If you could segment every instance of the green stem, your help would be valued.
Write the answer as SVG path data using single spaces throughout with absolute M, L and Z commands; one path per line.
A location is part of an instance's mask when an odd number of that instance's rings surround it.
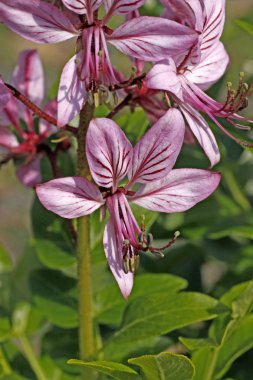
M 92 283 L 91 260 L 90 227 L 90 220 L 89 216 L 85 216 L 78 219 L 77 242 L 78 264 L 79 294 L 79 341 L 80 359 L 85 360 L 90 360 L 94 358 L 96 347 L 93 320 L 93 304 Z M 93 116 L 94 108 L 87 103 L 81 112 L 77 138 L 78 142 L 78 157 L 77 161 L 78 175 L 87 179 L 91 178 L 86 156 L 86 151 L 85 147 L 86 143 L 86 137 L 89 124 Z M 88 380 L 96 379 L 94 371 L 84 368 L 82 373 L 83 379 Z
M 19 334 L 17 338 L 18 338 L 19 342 L 20 342 L 23 353 L 30 365 L 36 376 L 38 380 L 48 380 L 41 367 L 40 364 L 28 339 L 25 334 Z
M 3 374 L 7 376 L 12 374 L 12 370 L 5 356 L 3 349 L 0 346 L 0 365 L 2 368 Z
M 207 369 L 205 375 L 204 379 L 207 380 L 213 380 L 213 377 L 216 365 L 218 358 L 220 348 L 218 347 L 219 348 L 214 348 L 212 354 L 211 358 L 208 361 L 206 369 Z

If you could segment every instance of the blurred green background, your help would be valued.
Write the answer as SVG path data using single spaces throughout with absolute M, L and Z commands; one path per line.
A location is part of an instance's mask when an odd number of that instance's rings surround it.
M 33 196 L 33 191 L 29 189 L 25 189 L 16 179 L 14 169 L 11 162 L 0 169 L 0 239 L 5 247 L 10 251 L 15 259 L 22 251 L 28 238 L 31 234 L 29 219 L 30 208 Z M 220 99 L 224 98 L 226 89 L 225 84 L 227 80 L 237 82 L 239 71 L 244 71 L 246 78 L 251 79 L 253 76 L 253 38 L 237 26 L 235 22 L 236 18 L 244 18 L 249 20 L 253 20 L 253 0 L 227 0 L 227 14 L 225 30 L 222 38 L 231 58 L 231 63 L 222 87 L 219 94 Z M 73 40 L 51 46 L 45 45 L 37 45 L 29 42 L 8 30 L 4 26 L 0 25 L 0 73 L 6 81 L 9 81 L 19 53 L 24 49 L 37 48 L 40 54 L 44 65 L 47 89 L 49 89 L 57 79 L 62 68 L 66 61 L 66 57 L 70 56 L 73 52 L 74 47 Z M 158 13 L 158 7 L 154 0 L 147 0 L 147 8 L 152 12 L 157 9 Z M 253 118 L 253 101 L 252 99 L 246 113 Z M 121 61 L 117 63 L 123 70 L 126 64 L 126 59 L 119 56 Z M 248 189 L 249 193 L 253 193 L 253 183 Z M 117 57 L 117 53 L 113 49 L 114 61 Z

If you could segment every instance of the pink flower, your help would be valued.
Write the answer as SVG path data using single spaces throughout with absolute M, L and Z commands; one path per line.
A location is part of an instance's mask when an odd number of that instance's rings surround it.
M 108 263 L 124 297 L 129 297 L 133 284 L 133 278 L 140 251 L 155 253 L 163 250 L 153 247 L 150 235 L 146 235 L 144 228 L 140 228 L 131 210 L 129 203 L 130 201 L 150 210 L 162 212 L 181 212 L 187 210 L 210 195 L 218 186 L 220 179 L 220 174 L 204 170 L 192 169 L 180 169 L 172 170 L 182 145 L 184 136 L 184 121 L 178 109 L 170 109 L 141 139 L 133 148 L 123 132 L 112 120 L 103 118 L 93 120 L 88 128 L 86 151 L 91 173 L 96 185 L 81 177 L 69 177 L 53 180 L 36 187 L 37 195 L 44 206 L 49 210 L 65 218 L 75 218 L 89 214 L 101 207 L 109 209 L 110 217 L 104 232 L 103 244 Z M 128 183 L 122 182 L 127 175 Z
M 1 154 L 4 158 L 3 162 L 7 161 L 12 158 L 19 159 L 23 161 L 17 170 L 17 175 L 19 179 L 25 186 L 32 187 L 41 182 L 40 163 L 42 152 L 40 148 L 45 140 L 51 133 L 55 132 L 54 128 L 46 122 L 41 120 L 39 123 L 39 133 L 36 132 L 33 117 L 32 111 L 27 108 L 16 100 L 1 80 L 0 85 L 0 92 L 4 95 L 0 97 L 0 150 Z M 44 78 L 42 65 L 38 53 L 34 50 L 25 50 L 20 54 L 18 63 L 13 73 L 12 82 L 13 86 L 17 89 L 34 103 L 39 106 L 44 98 Z M 56 114 L 56 101 L 50 101 L 45 109 L 48 113 L 52 115 Z M 27 128 L 26 130 L 21 126 L 20 119 L 24 121 Z M 12 130 L 8 127 L 12 126 Z
M 74 13 L 63 11 L 53 5 L 41 0 L 5 0 L 0 2 L 0 19 L 12 30 L 22 36 L 34 42 L 41 43 L 54 43 L 63 41 L 73 37 L 77 37 L 77 52 L 64 67 L 61 78 L 58 96 L 58 119 L 60 125 L 65 125 L 77 115 L 83 107 L 88 98 L 88 93 L 91 92 L 97 98 L 102 95 L 107 96 L 108 87 L 113 87 L 117 82 L 117 78 L 109 56 L 107 41 L 123 53 L 135 59 L 147 61 L 158 61 L 162 59 L 180 54 L 185 54 L 197 38 L 196 32 L 185 26 L 163 18 L 142 16 L 130 19 L 114 30 L 105 25 L 114 14 L 123 15 L 134 11 L 143 4 L 143 0 L 132 1 L 128 0 L 107 0 L 103 1 L 107 13 L 101 21 L 97 19 L 97 10 L 102 0 L 62 0 L 66 7 Z
M 188 55 L 184 57 L 179 56 L 155 65 L 148 74 L 143 84 L 150 89 L 168 91 L 178 105 L 194 135 L 210 160 L 212 166 L 219 162 L 220 156 L 219 149 L 215 138 L 204 118 L 197 112 L 200 111 L 207 115 L 221 130 L 238 142 L 243 144 L 243 142 L 238 140 L 227 131 L 216 118 L 223 118 L 237 128 L 244 128 L 239 123 L 247 120 L 236 113 L 246 106 L 248 96 L 251 90 L 240 80 L 239 88 L 237 92 L 229 88 L 227 101 L 223 103 L 216 102 L 202 91 L 206 90 L 223 75 L 228 65 L 229 59 L 223 45 L 219 40 L 224 25 L 225 9 L 224 11 L 225 0 L 212 1 L 206 0 L 197 0 L 193 2 L 185 1 L 163 0 L 164 4 L 173 4 L 170 9 L 175 11 L 180 8 L 177 14 L 183 24 L 187 23 L 196 29 L 200 34 L 198 42 L 193 47 Z

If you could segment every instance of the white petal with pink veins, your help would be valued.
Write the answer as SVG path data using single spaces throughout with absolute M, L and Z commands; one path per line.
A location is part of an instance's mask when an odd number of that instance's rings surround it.
M 55 179 L 37 186 L 36 191 L 39 199 L 44 206 L 44 207 L 62 217 L 70 219 L 90 214 L 104 204 L 104 201 L 98 188 L 93 184 L 87 180 L 81 177 L 64 177 L 66 178 Z
M 141 187 L 132 198 L 133 202 L 143 207 L 153 211 L 170 213 L 186 211 L 198 203 L 211 195 L 215 190 L 219 184 L 221 178 L 220 173 L 217 173 L 206 170 L 196 169 L 177 169 L 172 171 L 163 179 Z
M 91 121 L 87 134 L 86 145 L 86 152 L 92 176 L 98 185 L 105 187 L 109 187 L 113 186 L 116 190 L 117 183 L 126 176 L 132 155 L 132 146 L 122 130 L 114 121 L 104 118 L 99 118 Z

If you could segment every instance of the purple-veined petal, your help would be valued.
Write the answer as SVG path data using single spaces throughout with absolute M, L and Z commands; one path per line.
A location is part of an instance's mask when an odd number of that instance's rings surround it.
M 87 134 L 86 145 L 86 153 L 92 175 L 97 184 L 103 187 L 112 187 L 116 190 L 117 183 L 126 176 L 132 155 L 132 146 L 121 129 L 114 121 L 104 118 L 91 120 Z
M 174 60 L 170 58 L 166 64 L 157 64 L 150 70 L 145 78 L 144 83 L 147 88 L 157 90 L 163 90 L 168 91 L 175 95 L 180 99 L 183 100 L 182 95 L 182 86 L 177 74 L 177 69 Z
M 45 120 L 44 119 L 40 119 L 39 124 L 39 131 L 40 135 L 44 135 L 46 137 L 50 136 L 50 135 L 55 133 L 58 131 L 57 127 L 51 124 Z M 57 110 L 58 106 L 57 101 L 58 100 L 54 99 L 50 101 L 49 101 L 45 107 L 44 110 L 46 113 L 55 118 L 57 118 Z
M 191 68 L 191 70 L 185 72 L 185 76 L 189 81 L 194 83 L 198 85 L 202 90 L 206 90 L 217 81 L 222 77 L 226 70 L 229 63 L 229 57 L 225 49 L 223 44 L 218 40 L 211 48 L 207 50 L 206 54 L 202 54 L 201 61 L 197 65 Z
M 78 35 L 78 31 L 63 12 L 58 8 L 52 4 L 39 0 L 5 0 L 0 2 L 0 20 L 9 28 L 21 36 L 33 42 L 40 43 L 55 43 L 63 41 Z
M 17 147 L 19 144 L 19 143 L 15 135 L 6 127 L 0 126 L 0 147 L 3 147 L 9 149 Z
M 85 14 L 87 9 L 87 6 L 90 7 L 91 11 L 95 11 L 99 6 L 101 4 L 102 0 L 62 0 L 65 6 L 72 11 L 78 14 Z
M 79 68 L 80 63 L 81 53 L 79 53 L 71 58 L 67 63 L 64 68 L 61 76 L 59 88 L 58 93 L 58 120 L 59 126 L 63 126 L 67 124 L 72 120 L 79 114 L 87 100 L 87 94 L 85 82 L 80 73 Z
M 42 64 L 38 52 L 35 50 L 23 50 L 19 56 L 18 63 L 15 68 L 13 73 L 12 80 L 12 85 L 16 88 L 30 100 L 37 105 L 40 106 L 44 98 L 44 76 Z
M 220 161 L 220 155 L 219 148 L 216 141 L 215 137 L 211 129 L 208 125 L 204 118 L 200 115 L 198 111 L 191 107 L 186 105 L 181 106 L 181 110 L 191 130 L 206 154 L 209 159 L 212 167 Z
M 110 218 L 106 225 L 104 232 L 103 243 L 106 256 L 110 269 L 114 277 L 117 282 L 121 292 L 123 296 L 127 299 L 131 292 L 133 286 L 133 282 L 134 278 L 133 273 L 130 272 L 126 274 L 123 270 L 122 248 L 123 244 L 122 238 L 118 237 L 112 218 Z
M 220 173 L 212 172 L 207 170 L 197 169 L 174 169 L 163 179 L 141 187 L 132 198 L 133 202 L 143 207 L 153 211 L 172 213 L 186 211 L 212 194 L 219 184 L 221 177 Z
M 142 16 L 129 20 L 121 25 L 108 37 L 108 41 L 125 54 L 135 58 L 147 61 L 158 61 L 180 53 L 186 53 L 189 48 L 193 45 L 197 38 L 197 33 L 189 28 L 172 21 L 165 19 L 156 17 Z
M 1 78 L 0 79 L 0 110 L 1 110 L 6 107 L 11 98 L 11 94 L 7 87 L 5 85 Z
M 64 178 L 55 179 L 37 186 L 36 189 L 37 194 L 40 201 L 44 206 L 47 209 L 64 218 L 70 219 L 79 217 L 90 214 L 104 204 L 104 201 L 98 188 L 86 179 L 79 177 L 66 177 Z
M 122 15 L 127 14 L 136 10 L 143 5 L 145 0 L 104 0 L 103 2 L 107 13 L 108 11 L 109 13 L 109 17 L 116 14 L 118 15 L 120 14 Z
M 208 49 L 219 40 L 223 30 L 225 19 L 225 0 L 205 0 L 203 2 L 205 13 L 203 16 L 204 18 L 204 24 L 203 28 L 202 35 L 201 49 L 202 53 Z
M 135 146 L 133 150 L 133 156 L 131 165 L 129 167 L 128 175 L 129 181 L 129 185 L 135 182 L 146 183 L 155 181 L 163 177 L 171 170 L 175 163 L 183 143 L 185 128 L 185 124 L 181 112 L 174 108 L 171 108 L 158 121 L 141 139 Z
M 5 126 L 10 125 L 18 125 L 19 123 L 18 112 L 17 101 L 11 93 L 11 92 L 5 85 L 1 78 L 0 79 L 0 124 Z
M 166 7 L 166 11 L 164 12 L 162 16 L 170 19 L 180 23 L 186 25 L 190 26 L 191 28 L 195 28 L 195 16 L 192 9 L 187 2 L 188 1 L 182 0 L 161 0 L 161 3 Z
M 41 175 L 40 162 L 41 164 L 41 156 L 37 155 L 28 163 L 21 164 L 17 169 L 16 172 L 18 178 L 22 184 L 28 187 L 34 187 L 39 184 L 42 180 Z

